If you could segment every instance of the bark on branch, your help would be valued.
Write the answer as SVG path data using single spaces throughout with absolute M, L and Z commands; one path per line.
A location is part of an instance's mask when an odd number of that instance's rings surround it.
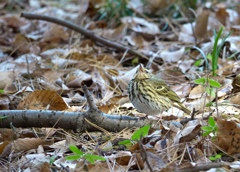
M 67 129 L 71 129 L 79 132 L 88 131 L 94 131 L 98 130 L 98 129 L 89 124 L 85 119 L 98 126 L 106 130 L 114 132 L 118 132 L 126 128 L 137 127 L 141 127 L 147 124 L 152 124 L 156 122 L 150 120 L 146 118 L 140 119 L 140 118 L 124 116 L 106 114 L 97 109 L 97 108 L 93 101 L 92 97 L 88 91 L 86 86 L 83 86 L 83 89 L 86 96 L 89 107 L 89 110 L 83 113 L 79 112 L 65 112 L 61 111 L 39 110 L 4 110 L 0 111 L 0 117 L 7 117 L 1 120 L 0 126 L 4 128 L 10 128 L 10 123 L 16 127 L 50 127 Z

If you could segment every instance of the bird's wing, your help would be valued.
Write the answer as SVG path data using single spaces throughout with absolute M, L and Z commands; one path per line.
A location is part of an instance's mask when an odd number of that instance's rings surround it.
M 180 102 L 180 99 L 178 95 L 163 81 L 158 79 L 150 78 L 152 79 L 148 79 L 149 81 L 149 82 L 153 83 L 150 85 L 153 85 L 154 89 L 158 92 L 158 94 L 162 96 L 166 96 L 172 101 L 176 102 Z

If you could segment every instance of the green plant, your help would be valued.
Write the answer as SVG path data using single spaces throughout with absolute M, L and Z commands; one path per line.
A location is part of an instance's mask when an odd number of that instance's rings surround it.
M 218 60 L 219 54 L 224 44 L 224 43 L 231 33 L 231 32 L 225 37 L 222 40 L 218 46 L 218 42 L 222 34 L 223 28 L 222 26 L 217 34 L 216 33 L 215 29 L 214 32 L 214 44 L 213 49 L 211 53 L 206 55 L 205 54 L 201 49 L 197 47 L 192 47 L 198 50 L 202 55 L 204 59 L 206 66 L 207 71 L 209 69 L 209 65 L 208 60 L 211 60 L 212 62 L 212 76 L 216 76 L 217 75 L 216 71 L 217 71 L 218 64 Z M 206 85 L 205 90 L 211 97 L 215 97 L 215 88 L 217 88 L 221 87 L 221 84 L 215 80 L 208 77 L 203 77 L 193 81 L 197 84 Z M 196 61 L 194 65 L 197 66 L 202 62 L 201 59 L 197 61 Z M 211 103 L 207 105 L 211 105 Z
M 128 0 L 121 0 L 123 1 L 115 0 L 106 0 L 102 7 L 98 11 L 100 15 L 99 17 L 99 21 L 100 20 L 104 19 L 108 21 L 110 20 L 119 22 L 121 17 L 128 16 L 132 16 L 133 12 L 128 6 Z
M 219 159 L 223 156 L 220 154 L 216 154 L 215 156 L 211 156 L 208 158 L 212 161 L 214 161 Z
M 215 136 L 218 130 L 218 128 L 216 122 L 215 122 L 213 117 L 209 117 L 208 121 L 208 125 L 206 126 L 202 126 L 201 128 L 203 131 L 203 136 L 207 136 L 211 133 Z
M 223 38 L 219 45 L 218 44 L 219 38 L 221 37 L 223 29 L 223 28 L 222 26 L 217 34 L 216 33 L 215 29 L 214 32 L 214 44 L 212 54 L 211 52 L 212 58 L 212 75 L 215 76 L 218 74 L 216 73 L 217 67 L 219 54 L 224 44 L 224 43 L 228 37 L 229 37 L 232 32 L 229 32 L 227 36 Z
M 197 84 L 203 85 L 207 86 L 205 88 L 205 90 L 209 96 L 214 97 L 215 97 L 215 93 L 214 89 L 217 88 L 221 87 L 221 84 L 217 81 L 213 79 L 211 79 L 208 77 L 202 77 L 193 81 Z
M 69 148 L 74 154 L 75 155 L 71 155 L 64 158 L 67 160 L 77 160 L 83 158 L 90 162 L 92 164 L 94 164 L 96 160 L 105 161 L 106 159 L 104 157 L 92 154 L 85 153 L 80 150 L 74 145 L 70 145 Z
M 212 132 L 213 136 L 212 138 L 215 138 L 218 131 L 218 128 L 216 123 L 213 117 L 211 115 L 208 120 L 208 125 L 204 126 L 201 127 L 201 128 L 203 132 L 202 136 L 203 134 L 203 136 L 207 136 L 211 134 Z M 208 158 L 212 161 L 213 161 L 217 160 L 221 158 L 221 154 L 217 154 L 213 156 L 211 156 Z
M 131 146 L 137 141 L 138 141 L 143 137 L 147 135 L 150 129 L 150 125 L 146 125 L 142 127 L 135 131 L 131 137 L 131 139 L 127 139 L 118 143 L 120 145 L 126 145 L 124 146 L 129 147 Z
M 222 26 L 217 34 L 216 33 L 215 29 L 214 32 L 214 42 L 213 49 L 211 53 L 206 55 L 205 54 L 201 49 L 195 46 L 193 48 L 197 49 L 200 52 L 204 59 L 206 66 L 206 70 L 210 69 L 209 68 L 209 65 L 208 60 L 212 61 L 212 76 L 217 76 L 217 73 L 216 73 L 218 66 L 218 58 L 222 48 L 226 40 L 230 35 L 233 32 L 229 32 L 227 36 L 222 39 L 219 45 L 218 44 L 220 38 L 222 34 L 223 28 Z M 197 66 L 202 62 L 202 59 L 200 59 L 196 61 L 194 65 Z

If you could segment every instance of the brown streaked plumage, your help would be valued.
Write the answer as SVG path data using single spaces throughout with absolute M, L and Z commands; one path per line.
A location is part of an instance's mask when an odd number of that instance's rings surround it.
M 148 115 L 157 115 L 163 112 L 164 111 L 166 111 L 173 106 L 183 111 L 188 114 L 190 114 L 190 110 L 183 106 L 178 96 L 165 82 L 160 79 L 156 78 L 150 73 L 140 64 L 140 65 L 134 77 L 130 82 L 128 86 L 128 92 L 130 100 L 134 106 L 137 110 Z

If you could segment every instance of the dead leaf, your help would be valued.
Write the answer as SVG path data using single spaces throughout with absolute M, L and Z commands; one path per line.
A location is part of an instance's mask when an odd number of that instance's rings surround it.
M 195 138 L 199 133 L 201 129 L 201 125 L 200 125 L 199 121 L 195 120 L 197 121 L 190 121 L 184 129 L 179 132 L 178 133 L 174 139 L 174 143 L 176 144 L 181 143 L 188 142 Z
M 18 139 L 14 141 L 10 144 L 12 144 L 12 150 L 16 151 L 14 152 L 26 151 L 32 149 L 37 149 L 38 146 L 44 144 L 48 143 L 49 144 L 46 140 L 39 138 L 24 138 L 22 139 Z
M 227 23 L 229 16 L 228 11 L 227 13 L 226 8 L 222 7 L 223 8 L 219 8 L 215 15 L 216 15 L 216 17 L 223 26 L 226 26 L 227 24 Z
M 240 153 L 240 148 L 239 144 L 240 136 L 240 125 L 236 123 L 233 121 L 229 121 L 218 118 L 217 120 L 218 132 L 217 136 L 218 140 L 218 146 L 228 153 L 228 154 L 232 155 L 238 153 Z
M 179 47 L 174 47 L 170 48 L 171 49 L 161 51 L 160 56 L 163 60 L 164 61 L 169 63 L 173 62 L 177 62 L 178 61 L 182 58 L 185 51 L 185 47 L 177 48 Z
M 64 41 L 66 41 L 69 37 L 69 35 L 67 31 L 66 33 L 66 28 L 63 28 L 62 26 L 50 23 L 48 26 L 48 28 L 43 35 L 43 37 L 41 41 L 44 42 L 49 42 L 54 43 L 52 42 L 57 42 L 57 43 L 63 40 Z
M 206 37 L 207 35 L 207 30 L 208 22 L 209 14 L 210 14 L 209 10 L 203 10 L 201 14 L 197 17 L 195 28 L 194 31 L 195 29 L 195 35 L 197 39 L 202 39 Z
M 64 102 L 62 98 L 57 92 L 49 90 L 37 90 L 31 93 L 20 102 L 18 106 L 18 109 L 25 109 L 46 110 L 46 109 L 51 110 L 66 110 L 68 107 L 66 103 Z
M 2 90 L 6 87 L 12 84 L 16 77 L 15 73 L 12 71 L 4 71 L 6 72 L 1 71 L 0 74 L 1 75 L 0 80 L 0 89 L 2 89 Z
M 236 94 L 238 95 L 234 95 L 234 96 L 230 98 L 230 102 L 235 105 L 240 105 L 240 94 Z
M 130 28 L 136 32 L 142 33 L 146 33 L 152 35 L 159 34 L 160 32 L 160 31 L 157 25 L 146 20 L 142 18 L 134 17 L 124 17 L 121 19 L 122 23 L 127 24 L 128 24 Z
M 51 171 L 49 163 L 45 162 L 41 165 L 40 172 L 51 172 L 52 170 Z

